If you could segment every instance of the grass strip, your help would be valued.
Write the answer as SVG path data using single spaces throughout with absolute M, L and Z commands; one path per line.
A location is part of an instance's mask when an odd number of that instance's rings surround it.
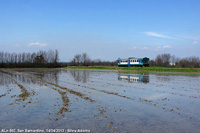
M 69 67 L 65 67 L 63 68 L 72 69 L 98 69 L 102 70 L 100 69 L 105 70 L 125 70 L 140 71 L 147 71 L 162 72 L 195 72 L 199 73 L 200 72 L 200 68 L 175 68 L 159 67 L 119 67 L 115 66 L 117 67 L 101 66 L 87 66 L 89 67 L 81 66 L 71 66 Z

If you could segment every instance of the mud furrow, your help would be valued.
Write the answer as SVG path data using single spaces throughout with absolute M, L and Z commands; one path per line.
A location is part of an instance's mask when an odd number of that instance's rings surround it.
M 171 112 L 174 112 L 180 115 L 183 110 L 182 110 L 177 107 L 167 107 L 166 104 L 164 104 L 152 101 L 153 100 L 150 100 L 139 98 L 134 97 L 134 98 L 129 97 L 118 94 L 118 93 L 106 91 L 104 90 L 100 90 L 93 88 L 91 88 L 87 86 L 80 86 L 85 88 L 86 88 L 100 92 L 102 92 L 108 94 L 117 96 L 123 98 L 133 100 L 137 100 L 137 101 L 145 103 L 151 105 L 155 106 L 160 105 L 162 109 L 166 111 L 167 110 Z M 97 102 L 88 97 L 85 97 L 85 95 L 79 92 L 77 92 L 73 90 L 66 88 L 50 82 L 42 80 L 39 80 L 35 78 L 29 77 L 31 76 L 25 76 L 34 80 L 42 81 L 41 82 L 49 84 L 59 88 L 67 91 L 86 100 L 89 100 L 91 102 Z M 77 86 L 77 84 L 68 83 L 76 86 Z M 81 85 L 78 85 L 79 86 Z
M 66 92 L 61 91 L 55 88 L 52 88 L 57 91 L 58 91 L 62 98 L 63 106 L 64 107 L 61 107 L 58 113 L 57 114 L 57 115 L 62 114 L 64 113 L 62 112 L 71 112 L 66 108 L 69 106 L 69 102 L 70 102 L 68 97 L 64 94 L 66 94 Z
M 11 74 L 12 76 L 12 74 L 17 75 L 23 75 L 23 76 L 31 79 L 34 80 L 40 81 L 47 84 L 52 85 L 61 89 L 64 90 L 68 91 L 68 92 L 77 96 L 91 102 L 96 102 L 96 101 L 88 97 L 87 97 L 83 94 L 79 92 L 75 91 L 71 89 L 69 89 L 65 87 L 59 86 L 61 85 L 56 84 L 43 80 L 38 79 L 28 76 L 21 74 L 17 74 L 12 72 L 8 72 L 2 71 L 5 73 Z
M 88 101 L 92 102 L 96 102 L 97 101 L 90 99 L 92 98 L 87 97 L 83 94 L 79 92 L 66 88 L 61 86 L 47 81 L 41 80 L 39 81 L 41 81 L 48 84 L 52 85 L 61 89 L 64 90 L 68 91 L 70 93 L 82 98 Z M 27 77 L 32 78 L 32 77 L 27 76 Z M 35 80 L 37 80 L 36 78 Z
M 149 100 L 141 98 L 137 98 L 135 97 L 133 98 L 122 95 L 119 94 L 115 92 L 111 92 L 103 90 L 99 90 L 94 88 L 91 88 L 87 86 L 81 86 L 81 87 L 89 89 L 96 91 L 105 93 L 110 95 L 114 95 L 119 97 L 131 100 L 136 100 L 140 102 L 146 103 L 146 104 L 155 106 L 159 105 L 163 107 L 160 107 L 164 110 L 167 110 L 168 108 L 168 111 L 177 113 L 179 116 L 183 110 L 179 109 L 181 108 L 175 107 L 169 107 L 165 104 L 160 103 L 152 101 L 153 100 Z M 81 85 L 73 84 L 71 85 L 79 86 Z M 68 82 L 68 84 L 72 84 L 70 83 Z
M 28 92 L 26 88 L 22 85 L 19 83 L 14 79 L 10 76 L 7 75 L 11 75 L 9 73 L 5 72 L 2 73 L 6 73 L 4 74 L 3 75 L 11 80 L 21 89 L 22 93 L 19 95 L 17 96 L 21 98 L 20 99 L 16 99 L 16 101 L 22 101 L 20 100 L 24 101 L 30 96 L 30 92 Z M 0 71 L 1 72 L 3 71 Z
M 27 97 L 31 94 L 24 88 L 26 87 L 24 87 L 16 81 L 16 80 L 9 76 L 7 75 L 17 75 L 24 76 L 24 75 L 12 73 L 10 72 L 11 73 L 7 72 L 2 72 L 4 73 L 3 75 L 11 80 L 16 84 L 17 84 L 20 89 L 21 89 L 23 93 L 18 96 L 23 99 L 16 99 L 16 101 L 18 101 L 23 100 L 23 102 L 26 98 L 27 95 Z M 68 98 L 65 94 L 67 93 L 59 90 L 60 89 L 52 88 L 54 90 L 58 91 L 58 92 L 61 96 L 63 104 L 63 107 L 61 107 L 56 115 L 62 115 L 64 117 L 63 111 L 64 112 L 71 112 L 66 108 L 69 106 L 69 102 L 70 102 Z M 52 119 L 55 121 L 59 120 L 61 118 L 54 118 L 56 119 Z M 29 77 L 31 80 L 39 81 L 41 80 L 36 80 Z M 13 103 L 9 104 L 12 105 L 13 105 Z M 51 114 L 50 112 L 49 114 Z

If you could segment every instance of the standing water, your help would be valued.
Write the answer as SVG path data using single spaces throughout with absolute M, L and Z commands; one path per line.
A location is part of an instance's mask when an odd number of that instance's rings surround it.
M 0 128 L 1 132 L 6 130 L 10 131 L 11 129 L 16 132 L 25 131 L 50 132 L 73 132 L 77 131 L 84 132 L 151 132 L 167 132 L 190 132 L 194 133 L 200 131 L 200 76 L 185 76 L 156 74 L 132 73 L 120 73 L 116 71 L 78 70 L 68 69 L 0 69 Z

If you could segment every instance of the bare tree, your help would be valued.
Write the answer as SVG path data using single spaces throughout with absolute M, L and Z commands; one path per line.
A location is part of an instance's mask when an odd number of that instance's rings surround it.
M 155 61 L 155 62 L 157 66 L 161 66 L 162 64 L 162 60 L 161 55 L 157 55 Z
M 40 51 L 36 53 L 24 53 L 26 52 L 15 54 L 17 53 L 0 52 L 0 67 L 58 67 L 59 65 L 58 60 L 59 62 L 59 57 L 58 52 L 57 50 L 53 51 L 54 50 L 49 50 L 48 52 L 44 51 Z
M 59 61 L 59 55 L 58 50 L 55 50 L 55 58 L 54 63 L 58 63 Z
M 168 54 L 164 53 L 166 54 L 157 55 L 155 61 L 157 66 L 169 66 L 170 58 L 171 60 L 171 56 L 172 55 Z
M 75 64 L 78 66 L 80 65 L 81 59 L 81 54 L 76 54 L 74 57 Z
M 90 61 L 90 60 L 87 54 L 86 53 L 82 53 L 82 60 L 83 64 L 81 65 L 85 66 L 89 66 L 88 65 Z

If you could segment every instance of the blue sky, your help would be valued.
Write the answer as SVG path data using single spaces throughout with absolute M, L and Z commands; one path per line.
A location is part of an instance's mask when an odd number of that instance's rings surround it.
M 0 0 L 0 51 L 9 52 L 34 52 L 40 50 L 58 49 L 61 61 L 70 61 L 75 54 L 86 52 L 90 57 L 92 59 L 97 59 L 113 61 L 120 57 L 121 58 L 136 57 L 149 57 L 154 60 L 157 54 L 168 53 L 181 58 L 185 57 L 194 56 L 200 57 L 200 0 Z

